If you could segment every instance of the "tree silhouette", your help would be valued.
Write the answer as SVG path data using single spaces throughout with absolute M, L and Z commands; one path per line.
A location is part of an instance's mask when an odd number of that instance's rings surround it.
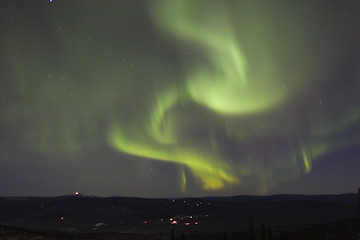
M 222 239 L 224 240 L 228 240 L 228 237 L 226 232 L 225 232 Z
M 181 240 L 185 240 L 186 238 L 185 237 L 184 230 L 181 234 Z
M 268 229 L 268 240 L 272 240 L 273 238 L 272 228 L 271 225 Z
M 175 232 L 173 227 L 171 230 L 170 240 L 174 240 L 175 238 Z
M 357 239 L 360 240 L 360 188 L 358 188 L 358 228 Z
M 266 223 L 262 222 L 261 236 L 261 240 L 266 240 L 266 229 L 265 224 Z
M 249 240 L 256 240 L 255 229 L 253 215 L 253 213 L 251 213 L 249 217 L 249 228 L 248 232 L 249 236 Z

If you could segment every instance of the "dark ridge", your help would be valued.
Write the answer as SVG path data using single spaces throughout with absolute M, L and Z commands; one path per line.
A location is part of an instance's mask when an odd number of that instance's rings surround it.
M 118 234 L 127 234 L 130 239 L 151 239 L 143 236 L 152 236 L 167 239 L 172 227 L 178 232 L 185 231 L 191 240 L 195 236 L 202 240 L 204 235 L 222 236 L 223 232 L 228 232 L 229 236 L 246 236 L 249 224 L 249 216 L 253 214 L 255 230 L 260 232 L 262 223 L 272 227 L 275 235 L 279 238 L 285 234 L 290 235 L 300 232 L 307 231 L 328 232 L 334 229 L 341 233 L 344 228 L 348 232 L 354 233 L 353 224 L 357 215 L 357 194 L 325 195 L 288 195 L 213 197 L 173 199 L 162 198 L 152 199 L 129 197 L 100 197 L 88 196 L 79 194 L 54 197 L 0 197 L 0 225 L 12 227 L 3 227 L 4 231 L 16 232 L 20 233 L 24 229 L 41 233 L 54 234 L 65 239 L 70 239 L 78 233 L 81 240 L 87 234 L 98 237 L 95 239 L 112 239 L 103 237 L 109 234 L 113 237 Z M 343 240 L 349 239 L 345 233 Z M 26 232 L 29 236 L 33 232 Z

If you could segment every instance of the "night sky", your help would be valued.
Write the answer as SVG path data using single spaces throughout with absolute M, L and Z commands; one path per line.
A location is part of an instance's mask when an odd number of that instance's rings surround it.
M 169 197 L 291 193 L 312 194 L 355 192 L 360 182 L 360 1 L 304 1 L 176 0 L 108 0 L 104 1 L 68 0 L 0 0 L 0 196 L 48 196 L 79 193 L 101 196 Z

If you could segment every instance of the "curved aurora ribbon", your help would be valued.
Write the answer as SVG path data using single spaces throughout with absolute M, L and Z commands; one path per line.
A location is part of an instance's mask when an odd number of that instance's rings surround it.
M 338 124 L 331 123 L 323 130 L 325 120 L 307 116 L 313 121 L 310 126 L 303 125 L 297 120 L 296 113 L 287 102 L 300 93 L 310 85 L 313 79 L 318 77 L 312 70 L 307 72 L 280 59 L 263 38 L 276 42 L 276 33 L 271 33 L 264 23 L 258 20 L 263 12 L 256 10 L 256 4 L 244 4 L 239 7 L 248 7 L 247 11 L 242 11 L 235 25 L 231 18 L 232 14 L 221 3 L 196 1 L 154 1 L 152 8 L 155 9 L 154 20 L 157 26 L 165 32 L 201 50 L 201 54 L 197 55 L 198 60 L 184 62 L 187 67 L 184 79 L 184 88 L 181 93 L 174 88 L 165 89 L 158 94 L 148 118 L 135 127 L 125 129 L 119 124 L 114 126 L 109 134 L 109 142 L 117 149 L 126 153 L 151 159 L 176 163 L 186 167 L 199 181 L 204 190 L 219 190 L 230 184 L 243 184 L 247 181 L 254 182 L 259 186 L 260 192 L 265 192 L 278 182 L 292 179 L 311 170 L 313 160 L 341 146 L 338 140 L 331 137 L 337 129 L 342 130 L 359 117 L 350 112 L 349 119 L 343 127 Z M 203 122 L 196 120 L 180 128 L 184 118 L 190 118 L 180 114 L 178 106 L 184 97 L 188 103 L 192 101 L 207 108 L 221 118 L 220 122 L 226 130 L 226 135 L 214 134 L 210 126 L 205 131 L 208 139 L 203 143 L 188 140 L 184 135 L 194 136 L 190 129 L 202 128 Z M 286 55 L 299 54 L 300 50 L 291 47 L 281 46 Z M 186 176 L 181 169 L 182 189 L 185 190 Z M 237 162 L 231 164 L 226 159 L 237 157 Z M 281 64 L 288 64 L 288 71 L 281 70 Z M 225 148 L 236 153 L 233 155 L 224 153 Z M 295 116 L 285 116 L 285 112 L 293 112 Z M 237 149 L 232 148 L 223 144 L 236 145 Z M 355 140 L 350 140 L 345 143 L 357 144 Z M 245 40 L 248 36 L 252 41 Z

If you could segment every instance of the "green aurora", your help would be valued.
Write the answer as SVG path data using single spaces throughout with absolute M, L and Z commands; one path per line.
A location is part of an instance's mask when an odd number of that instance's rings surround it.
M 203 54 L 202 59 L 191 64 L 186 71 L 185 88 L 177 92 L 176 87 L 167 89 L 156 100 L 149 118 L 145 120 L 144 128 L 126 129 L 117 128 L 111 135 L 110 142 L 121 151 L 147 158 L 178 163 L 186 166 L 197 179 L 202 187 L 207 190 L 216 190 L 230 184 L 243 184 L 248 175 L 257 176 L 261 191 L 265 192 L 279 181 L 287 180 L 310 171 L 313 160 L 339 147 L 339 143 L 328 140 L 339 124 L 329 123 L 328 129 L 322 135 L 305 129 L 301 129 L 295 117 L 285 116 L 286 123 L 278 119 L 274 121 L 268 120 L 263 124 L 270 130 L 263 130 L 263 125 L 249 127 L 254 120 L 269 115 L 273 111 L 281 115 L 283 110 L 290 111 L 286 103 L 291 103 L 291 98 L 307 90 L 318 76 L 316 71 L 311 70 L 303 72 L 302 66 L 292 66 L 276 59 L 277 51 L 286 57 L 301 55 L 293 46 L 283 47 L 286 43 L 263 24 L 258 23 L 259 19 L 271 19 L 271 12 L 266 12 L 257 8 L 256 4 L 236 4 L 231 13 L 221 4 L 213 2 L 209 4 L 199 1 L 157 1 L 152 8 L 164 10 L 154 18 L 160 28 L 170 35 L 199 46 Z M 212 125 L 204 127 L 204 119 L 192 122 L 178 119 L 193 117 L 187 114 L 183 116 L 173 109 L 185 99 L 190 102 L 195 102 L 221 116 L 219 122 L 225 131 L 226 140 L 238 146 L 246 145 L 254 139 L 270 138 L 281 132 L 281 137 L 290 140 L 291 144 L 282 143 L 278 147 L 268 142 L 259 149 L 253 149 L 241 155 L 241 161 L 233 167 L 227 160 L 233 157 L 222 154 L 221 141 L 225 141 L 214 133 Z M 197 128 L 204 128 L 204 137 L 199 144 L 183 136 L 185 132 Z M 296 61 L 306 61 L 305 57 L 312 57 L 312 46 L 303 46 L 302 51 L 308 51 Z M 256 42 L 251 46 L 241 46 L 242 35 L 249 36 Z M 337 64 L 325 58 L 321 60 L 327 67 Z M 318 130 L 325 122 L 314 122 L 311 127 Z M 352 110 L 344 114 L 349 116 L 355 114 L 354 123 L 360 115 Z M 309 23 L 301 29 L 292 30 L 306 32 L 311 27 Z M 272 49 L 268 42 L 281 45 L 281 49 Z M 277 176 L 277 172 L 285 168 L 289 174 Z M 293 76 L 288 76 L 280 66 L 286 66 Z M 258 160 L 267 162 L 265 166 L 258 167 Z M 342 144 L 358 144 L 358 141 L 350 141 Z M 232 25 L 230 19 L 236 22 L 236 27 Z M 187 121 L 184 127 L 181 121 Z
M 1 93 L 2 101 L 0 121 L 1 127 L 9 132 L 9 144 L 18 143 L 16 148 L 52 161 L 78 161 L 85 165 L 90 155 L 102 156 L 102 161 L 107 161 L 106 156 L 117 161 L 125 161 L 140 172 L 147 166 L 147 162 L 170 165 L 177 168 L 176 181 L 181 192 L 193 194 L 226 191 L 241 193 L 243 189 L 253 189 L 249 192 L 265 194 L 280 183 L 292 180 L 310 172 L 315 161 L 337 151 L 360 145 L 359 127 L 360 113 L 360 68 L 346 71 L 347 75 L 341 76 L 339 67 L 349 60 L 339 55 L 339 51 L 351 51 L 357 47 L 357 68 L 359 64 L 359 44 L 351 36 L 335 42 L 342 27 L 319 17 L 321 6 L 314 6 L 308 2 L 275 1 L 262 2 L 258 1 L 158 0 L 132 5 L 111 1 L 107 4 L 93 1 L 77 3 L 54 1 L 46 9 L 42 4 L 39 19 L 25 10 L 10 24 L 1 26 L 5 34 L 0 38 L 3 68 Z M 360 9 L 344 6 L 350 15 Z M 118 169 L 120 175 L 127 171 L 125 165 Z M 151 180 L 161 186 L 162 180 Z

